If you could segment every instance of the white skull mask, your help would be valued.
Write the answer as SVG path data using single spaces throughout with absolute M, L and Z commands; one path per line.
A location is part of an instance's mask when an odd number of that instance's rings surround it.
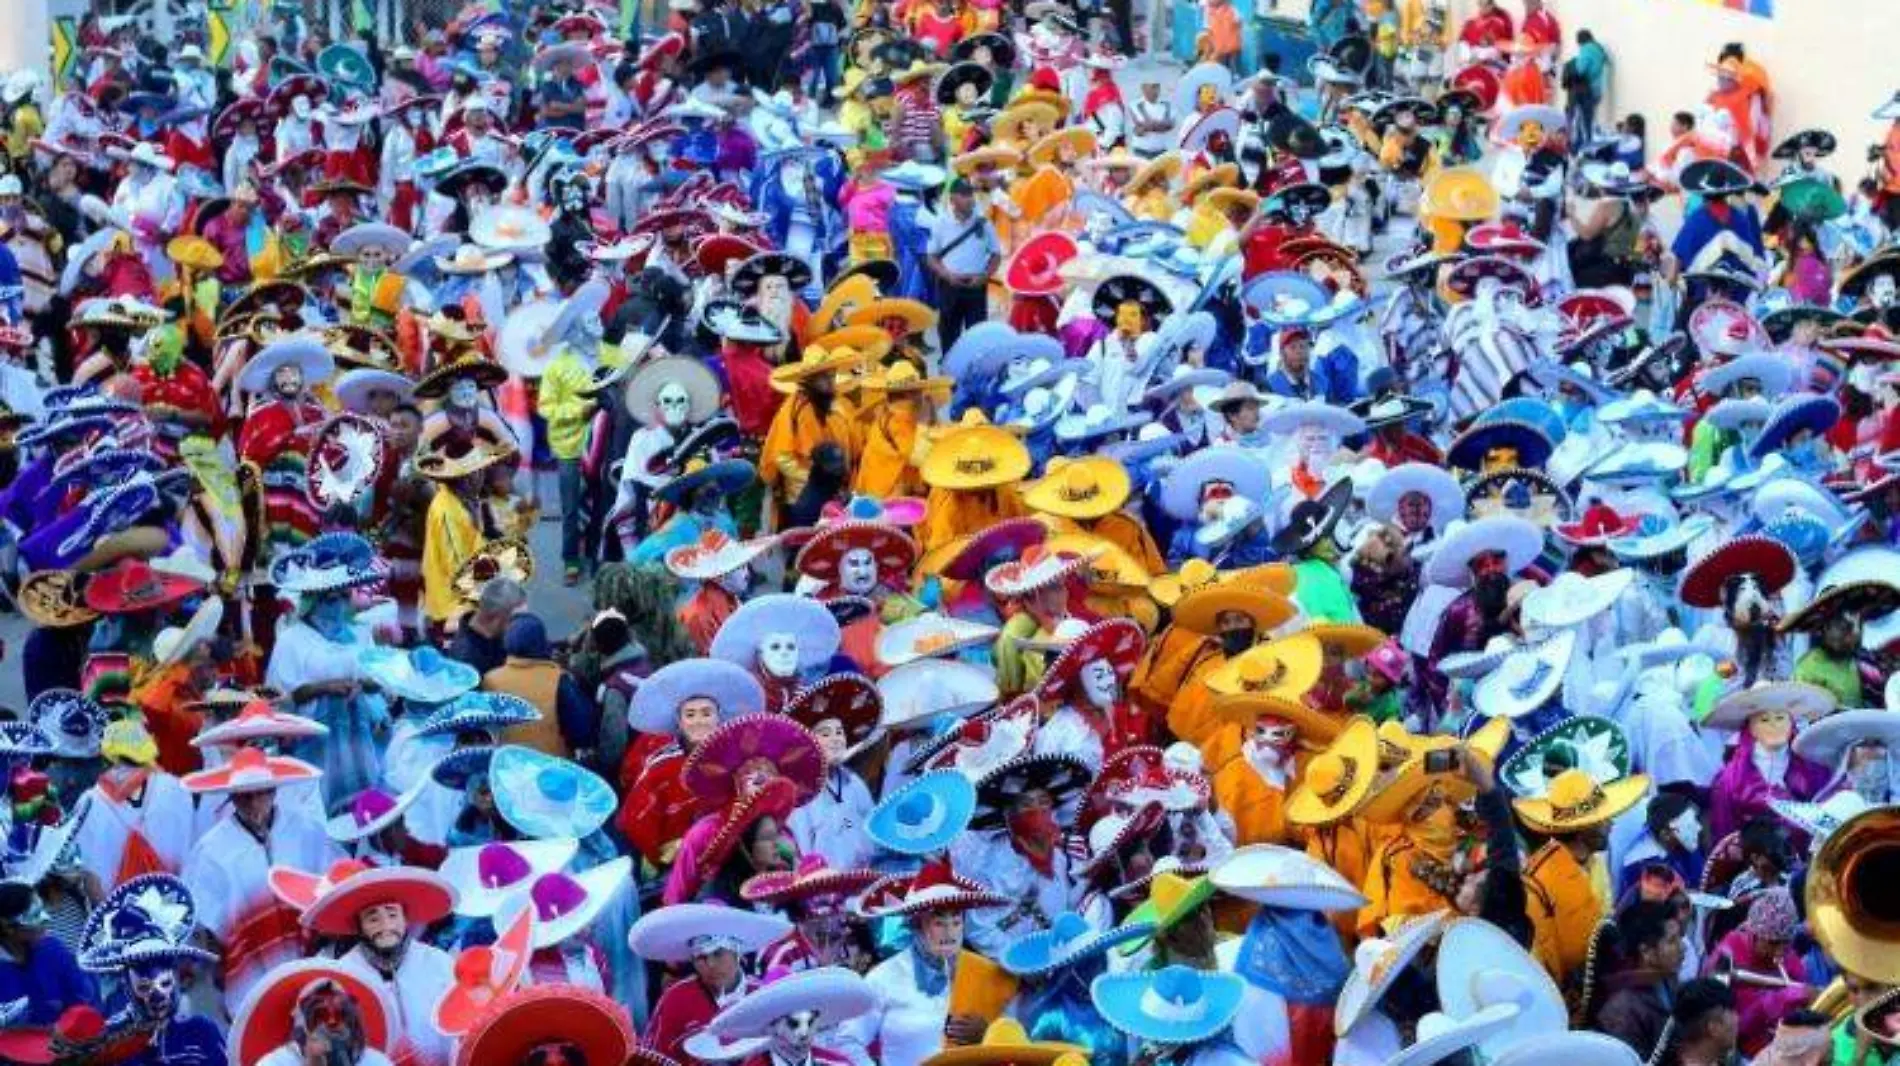
M 1687 806 L 1677 817 L 1670 822 L 1670 828 L 1681 842 L 1687 847 L 1693 849 L 1698 846 L 1701 836 L 1701 822 L 1695 806 Z
M 1294 438 L 1299 455 L 1310 464 L 1321 462 L 1331 457 L 1338 448 L 1337 438 L 1333 432 L 1318 425 L 1306 424 L 1298 427 L 1294 434 Z
M 807 1010 L 792 1013 L 774 1020 L 770 1026 L 772 1049 L 776 1057 L 789 1063 L 803 1063 L 810 1056 L 817 1030 L 818 1012 Z
M 761 642 L 758 653 L 760 665 L 769 676 L 784 679 L 794 677 L 799 665 L 799 655 L 798 638 L 794 633 L 780 632 L 766 634 Z
M 448 390 L 447 398 L 449 406 L 465 410 L 476 407 L 479 397 L 479 387 L 472 378 L 462 377 L 453 381 Z
M 1113 663 L 1105 659 L 1096 659 L 1083 664 L 1078 673 L 1078 679 L 1084 697 L 1093 708 L 1106 711 L 1120 698 L 1120 685 Z
M 851 548 L 840 557 L 838 583 L 843 592 L 852 595 L 867 595 L 875 589 L 878 581 L 878 567 L 873 553 L 867 548 Z
M 1874 278 L 1870 287 L 1869 296 L 1874 307 L 1885 308 L 1892 305 L 1900 293 L 1897 289 L 1896 282 L 1892 275 L 1883 274 Z
M 678 382 L 667 382 L 657 391 L 656 400 L 661 421 L 667 428 L 678 428 L 684 426 L 689 420 L 692 406 L 689 391 Z

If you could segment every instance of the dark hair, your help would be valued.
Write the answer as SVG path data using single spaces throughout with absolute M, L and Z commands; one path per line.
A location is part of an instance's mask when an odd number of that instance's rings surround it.
M 1678 919 L 1677 906 L 1667 901 L 1652 901 L 1642 900 L 1627 906 L 1615 919 L 1616 934 L 1620 944 L 1623 962 L 1627 965 L 1634 965 L 1638 960 L 1642 949 L 1655 947 L 1669 936 L 1669 923 Z
M 1746 57 L 1743 45 L 1739 42 L 1730 42 L 1723 46 L 1718 56 L 1718 61 L 1730 58 L 1745 59 Z
M 622 616 L 610 616 L 596 621 L 590 628 L 591 643 L 594 650 L 604 657 L 612 656 L 627 646 L 631 638 L 631 631 L 628 621 Z
M 391 414 L 404 413 L 412 414 L 419 419 L 424 417 L 423 410 L 416 404 L 409 401 L 400 402 L 393 410 Z
M 1756 855 L 1762 855 L 1785 871 L 1791 864 L 1790 848 L 1786 831 L 1772 816 L 1763 815 L 1752 819 L 1743 826 L 1739 835 L 1740 848 L 1745 861 Z
M 1736 1009 L 1736 999 L 1733 990 L 1721 980 L 1706 977 L 1693 979 L 1679 987 L 1672 1013 L 1672 1021 L 1676 1026 L 1676 1043 L 1700 1037 L 1710 1015 L 1720 1011 L 1732 1011 Z
M 1689 798 L 1678 793 L 1663 792 L 1656 795 L 1650 802 L 1645 813 L 1645 824 L 1652 834 L 1670 825 L 1686 810 L 1694 806 Z
M 1686 111 L 1678 111 L 1672 116 L 1673 121 L 1688 128 L 1694 129 L 1696 122 L 1694 115 L 1690 112 Z
M 1595 39 L 1591 31 L 1587 29 L 1583 29 L 1578 31 L 1576 38 L 1579 44 L 1590 44 L 1595 43 Z
M 1833 1023 L 1832 1018 L 1822 1012 L 1808 1008 L 1797 1008 L 1785 1014 L 1781 1020 L 1784 1024 L 1799 1028 L 1815 1028 L 1830 1027 Z
M 1646 119 L 1640 113 L 1631 113 L 1625 117 L 1624 124 L 1625 129 L 1633 135 L 1640 137 L 1646 135 Z
M 951 182 L 948 191 L 953 195 L 968 195 L 973 192 L 973 188 L 970 182 L 966 178 L 958 177 Z

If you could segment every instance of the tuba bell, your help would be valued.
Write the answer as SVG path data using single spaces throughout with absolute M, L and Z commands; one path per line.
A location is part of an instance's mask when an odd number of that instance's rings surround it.
M 1807 924 L 1818 942 L 1842 968 L 1864 979 L 1891 985 L 1900 984 L 1900 893 L 1894 890 L 1900 883 L 1900 807 L 1872 808 L 1845 821 L 1829 835 L 1810 866 L 1806 890 Z

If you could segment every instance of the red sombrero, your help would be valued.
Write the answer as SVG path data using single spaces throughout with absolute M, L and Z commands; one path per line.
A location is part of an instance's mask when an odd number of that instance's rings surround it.
M 1883 362 L 1900 360 L 1900 342 L 1870 329 L 1865 335 L 1854 337 L 1845 337 L 1823 340 L 1818 345 L 1822 350 L 1860 360 Z
M 1134 839 L 1152 834 L 1161 826 L 1166 813 L 1159 803 L 1150 803 L 1126 814 L 1114 815 L 1098 821 L 1100 831 L 1091 831 L 1089 840 L 1090 856 L 1077 872 L 1081 877 L 1088 878 L 1118 858 L 1121 851 Z
M 469 947 L 457 953 L 454 962 L 454 983 L 437 1002 L 433 1014 L 433 1022 L 439 1031 L 453 1039 L 465 1036 L 482 1014 L 498 1000 L 506 997 L 518 987 L 531 959 L 535 916 L 534 906 L 521 906 L 494 944 Z
M 995 595 L 1006 598 L 1024 597 L 1048 587 L 1069 581 L 1086 572 L 1092 559 L 1086 554 L 1047 551 L 1038 543 L 1025 550 L 1020 558 L 1002 563 L 990 569 L 984 578 L 986 587 Z
M 636 1054 L 636 1036 L 626 1008 L 601 993 L 567 985 L 546 985 L 522 989 L 499 1000 L 475 1023 L 458 1049 L 456 1066 L 500 1066 L 524 1062 L 534 1050 L 548 1045 L 567 1044 L 576 1047 L 587 1063 L 622 1064 Z
M 1465 237 L 1465 243 L 1474 252 L 1481 255 L 1498 255 L 1516 258 L 1533 258 L 1544 251 L 1545 245 L 1524 231 L 1517 222 L 1508 220 L 1480 224 L 1469 231 Z
M 700 879 L 710 881 L 742 838 L 745 832 L 764 818 L 770 817 L 782 824 L 796 806 L 801 802 L 796 784 L 784 777 L 774 777 L 746 796 L 729 805 L 721 815 L 719 824 L 697 855 L 696 866 Z
M 1583 290 L 1566 295 L 1556 304 L 1556 310 L 1565 320 L 1567 329 L 1573 332 L 1581 332 L 1604 320 L 1628 320 L 1634 307 L 1618 297 L 1623 294 L 1602 290 Z M 1468 241 L 1478 233 L 1474 230 Z
M 1708 609 L 1720 607 L 1724 587 L 1730 578 L 1744 574 L 1755 574 L 1765 593 L 1774 594 L 1792 580 L 1797 564 L 1792 552 L 1779 541 L 1760 535 L 1746 535 L 1733 538 L 1692 562 L 1682 575 L 1679 591 L 1679 598 L 1689 606 Z
M 1060 267 L 1079 256 L 1079 248 L 1074 237 L 1064 231 L 1048 231 L 1036 235 L 1019 246 L 1006 267 L 1004 282 L 1013 294 L 1024 296 L 1045 296 L 1061 292 L 1066 284 L 1060 273 Z
M 626 132 L 613 142 L 613 151 L 622 152 L 636 150 L 656 140 L 673 138 L 685 133 L 684 127 L 668 120 L 654 119 L 643 123 Z
M 1482 110 L 1489 111 L 1496 104 L 1502 85 L 1501 76 L 1489 66 L 1482 64 L 1473 64 L 1462 69 L 1452 75 L 1448 82 L 1450 89 L 1467 91 L 1477 98 Z
M 689 239 L 715 230 L 716 226 L 710 215 L 703 210 L 695 207 L 672 207 L 650 212 L 631 227 L 629 234 L 653 233 L 658 234 L 674 228 L 682 229 Z
M 157 1030 L 151 1025 L 128 1025 L 121 1022 L 116 1028 L 93 1006 L 82 1004 L 67 1008 L 50 1028 L 32 1027 L 10 1028 L 0 1032 L 0 1062 L 27 1064 L 82 1063 L 88 1066 L 110 1066 L 129 1061 L 149 1049 Z
M 105 614 L 129 614 L 153 610 L 174 604 L 205 588 L 198 580 L 154 569 L 145 560 L 126 558 L 110 569 L 94 575 L 87 583 L 84 594 L 87 607 Z
M 958 581 L 970 581 L 983 576 L 996 556 L 1007 553 L 1018 557 L 1030 548 L 1043 543 L 1050 534 L 1047 526 L 1032 517 L 1001 520 L 972 536 L 942 567 L 942 576 Z
M 914 541 L 898 527 L 884 522 L 860 520 L 844 520 L 819 527 L 800 551 L 795 560 L 796 569 L 808 577 L 829 582 L 836 580 L 841 559 L 846 552 L 855 549 L 869 549 L 877 563 L 879 581 L 886 584 L 903 581 L 916 560 L 918 550 Z
M 640 54 L 635 65 L 643 70 L 649 70 L 655 67 L 665 59 L 678 56 L 683 53 L 685 46 L 685 38 L 678 33 L 669 33 L 648 45 Z
M 734 261 L 742 261 L 760 253 L 762 249 L 752 241 L 734 234 L 720 233 L 709 233 L 697 239 L 694 246 L 694 256 L 700 268 L 707 276 L 724 278 L 728 264 Z
M 822 721 L 835 719 L 843 726 L 848 746 L 855 747 L 867 740 L 880 722 L 883 706 L 881 696 L 874 682 L 862 675 L 854 673 L 838 673 L 829 676 L 795 694 L 785 705 L 782 713 L 809 730 L 815 730 Z
M 343 937 L 358 935 L 358 914 L 367 908 L 390 903 L 401 904 L 408 922 L 418 927 L 433 923 L 452 912 L 456 899 L 455 889 L 437 873 L 414 867 L 374 867 L 361 860 L 352 859 L 335 862 L 323 876 L 284 867 L 273 867 L 267 877 L 273 892 L 287 905 L 301 912 L 303 927 L 324 936 Z
M 1315 234 L 1292 236 L 1280 244 L 1280 254 L 1290 261 L 1315 251 L 1326 251 L 1342 257 L 1349 257 L 1353 254 L 1343 246 L 1323 236 Z
M 325 982 L 339 988 L 358 1005 L 367 1046 L 385 1052 L 389 1049 L 388 1021 L 378 992 L 359 977 L 330 960 L 308 959 L 287 962 L 270 971 L 250 990 L 237 1012 L 231 1028 L 230 1046 L 233 1062 L 256 1064 L 291 1041 L 294 1010 L 305 994 Z M 564 993 L 574 994 L 575 990 L 563 988 Z
M 224 766 L 185 775 L 180 781 L 188 791 L 197 794 L 240 793 L 275 789 L 294 782 L 314 780 L 322 774 L 318 768 L 295 758 L 268 755 L 260 749 L 245 747 L 236 751 Z
M 864 868 L 840 870 L 830 868 L 821 856 L 807 855 L 802 857 L 796 870 L 761 873 L 745 881 L 739 893 L 746 901 L 775 907 L 819 898 L 854 896 L 882 877 L 877 871 Z
M 948 861 L 927 862 L 915 875 L 895 875 L 883 878 L 867 889 L 854 908 L 861 916 L 868 918 L 899 916 L 938 911 L 955 912 L 1008 905 L 1011 900 L 955 873 Z
M 1641 523 L 1641 516 L 1624 516 L 1605 503 L 1591 505 L 1576 522 L 1556 525 L 1553 530 L 1560 539 L 1576 547 L 1599 547 L 1611 540 L 1628 536 L 1636 532 Z
M 1125 686 L 1142 655 L 1146 644 L 1140 626 L 1128 618 L 1110 618 L 1092 625 L 1060 654 L 1046 669 L 1037 690 L 1038 696 L 1047 699 L 1057 698 L 1086 663 L 1104 658 L 1112 664 L 1120 681 Z
M 816 741 L 801 724 L 780 715 L 756 714 L 739 717 L 720 726 L 691 754 L 682 770 L 682 779 L 704 809 L 717 810 L 730 806 L 737 795 L 738 779 L 757 764 L 766 763 L 778 776 L 790 778 L 798 789 L 799 803 L 816 795 L 824 776 L 824 759 Z

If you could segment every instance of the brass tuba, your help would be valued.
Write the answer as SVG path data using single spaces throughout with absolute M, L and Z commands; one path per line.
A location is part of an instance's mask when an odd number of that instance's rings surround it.
M 1807 924 L 1819 943 L 1840 966 L 1864 979 L 1890 985 L 1900 984 L 1900 876 L 1900 808 L 1880 806 L 1850 818 L 1830 834 L 1811 864 L 1806 887 Z

